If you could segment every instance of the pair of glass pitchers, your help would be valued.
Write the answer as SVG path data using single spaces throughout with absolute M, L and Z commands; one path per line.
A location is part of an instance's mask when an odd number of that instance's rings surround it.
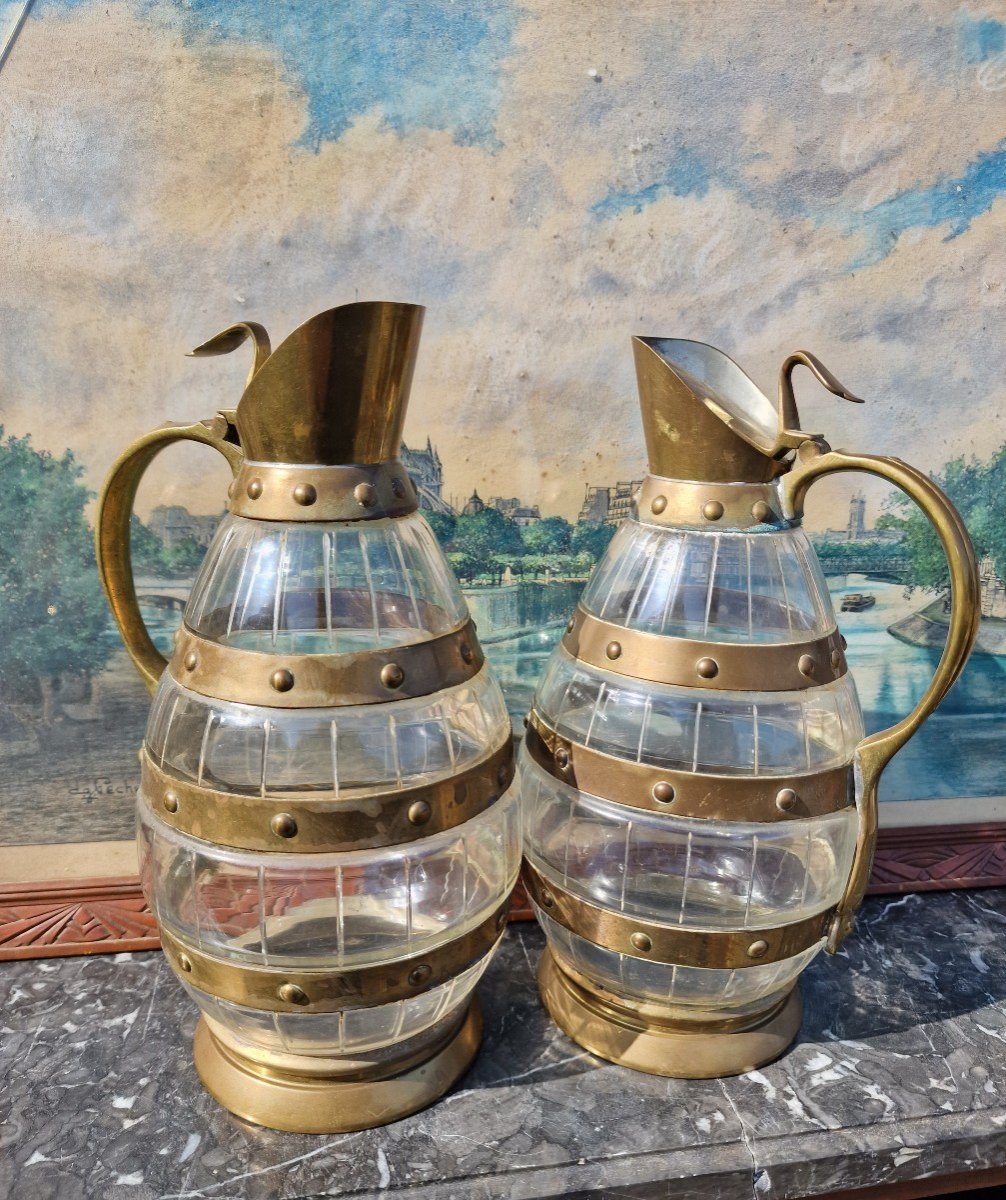
M 128 651 L 155 697 L 144 744 L 138 818 L 141 874 L 170 965 L 201 1010 L 194 1057 L 207 1089 L 237 1115 L 275 1128 L 321 1133 L 368 1127 L 411 1113 L 441 1095 L 471 1063 L 482 1033 L 474 989 L 500 941 L 524 850 L 526 884 L 549 943 L 539 972 L 543 1001 L 563 1030 L 596 1054 L 639 1069 L 684 1078 L 743 1072 L 780 1054 L 801 1022 L 797 976 L 824 945 L 834 951 L 850 928 L 868 878 L 876 830 L 876 784 L 884 765 L 937 704 L 962 669 L 978 628 L 977 567 L 962 521 L 927 477 L 896 460 L 842 453 L 799 428 L 790 375 L 803 362 L 828 389 L 853 400 L 818 361 L 800 352 L 784 362 L 777 410 L 726 355 L 696 342 L 634 338 L 650 469 L 634 507 L 596 568 L 539 684 L 514 783 L 511 723 L 456 581 L 419 509 L 416 489 L 397 457 L 424 310 L 406 304 L 357 303 L 318 314 L 273 351 L 260 325 L 236 324 L 194 352 L 215 355 L 252 341 L 254 362 L 238 407 L 194 426 L 167 426 L 139 440 L 115 463 L 100 501 L 98 564 Z M 866 469 L 898 485 L 931 515 L 951 564 L 952 604 L 946 649 L 920 706 L 894 728 L 868 738 L 821 570 L 799 522 L 806 488 L 823 473 Z M 160 449 L 181 438 L 215 446 L 233 469 L 228 509 L 196 577 L 170 663 L 156 649 L 142 621 L 130 570 L 129 521 L 139 478 Z

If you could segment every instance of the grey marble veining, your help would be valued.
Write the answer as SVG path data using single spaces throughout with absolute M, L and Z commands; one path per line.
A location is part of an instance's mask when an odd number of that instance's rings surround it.
M 197 1015 L 158 954 L 37 961 L 0 966 L 0 1195 L 15 1200 L 266 1200 L 404 1193 L 417 1198 L 631 1197 L 638 1200 L 732 1197 L 779 1198 L 1006 1164 L 1006 890 L 868 900 L 855 936 L 836 958 L 821 955 L 804 975 L 805 1018 L 798 1043 L 781 1061 L 734 1080 L 689 1082 L 646 1077 L 602 1062 L 581 1051 L 553 1027 L 538 1004 L 533 973 L 543 940 L 534 926 L 513 927 L 480 990 L 486 1021 L 485 1043 L 476 1064 L 453 1092 L 431 1109 L 384 1129 L 325 1137 L 279 1134 L 249 1125 L 223 1112 L 202 1089 L 192 1068 L 190 1041 Z

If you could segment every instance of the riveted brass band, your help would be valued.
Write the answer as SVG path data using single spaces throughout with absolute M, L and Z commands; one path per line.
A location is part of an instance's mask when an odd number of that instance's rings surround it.
M 283 709 L 372 704 L 426 695 L 463 683 L 478 673 L 485 660 L 470 618 L 458 629 L 427 641 L 359 652 L 336 654 L 281 654 L 247 650 L 206 639 L 182 626 L 168 671 L 177 682 L 198 693 L 226 701 Z
M 507 901 L 472 929 L 459 937 L 410 957 L 344 970 L 287 970 L 222 959 L 195 948 L 161 925 L 161 943 L 173 969 L 186 982 L 207 993 L 242 1006 L 265 1011 L 319 1013 L 378 1006 L 422 994 L 456 977 L 493 950 L 506 926 Z
M 747 530 L 765 526 L 783 528 L 799 524 L 799 519 L 785 513 L 782 495 L 775 483 L 731 483 L 672 480 L 647 474 L 636 499 L 637 517 L 643 524 L 714 532 L 718 530 Z
M 458 774 L 439 781 L 385 793 L 323 792 L 275 793 L 263 796 L 216 790 L 174 776 L 156 765 L 145 750 L 141 754 L 141 794 L 158 818 L 179 831 L 221 846 L 267 852 L 319 853 L 356 850 L 403 844 L 448 830 L 476 816 L 498 800 L 512 780 L 512 742 L 508 732 L 507 740 L 485 757 Z
M 769 929 L 739 930 L 699 930 L 647 921 L 588 902 L 548 880 L 525 859 L 523 870 L 525 886 L 534 903 L 552 919 L 578 935 L 606 949 L 636 958 L 667 964 L 712 969 L 741 969 L 775 962 L 792 957 L 813 946 L 827 935 L 834 908 L 801 921 Z
M 419 508 L 416 490 L 402 463 L 398 459 L 375 464 L 317 465 L 243 462 L 229 490 L 229 505 L 231 513 L 254 519 L 290 522 L 319 522 L 367 520 L 403 516 Z
M 530 711 L 525 743 L 531 759 L 552 777 L 576 789 L 615 804 L 680 817 L 738 822 L 778 822 L 820 816 L 843 810 L 853 803 L 850 766 L 845 765 L 819 772 L 781 776 L 721 775 L 675 770 L 619 758 L 567 739 L 546 724 L 537 711 Z
M 597 618 L 579 606 L 561 643 L 571 655 L 591 666 L 633 678 L 663 684 L 716 690 L 747 691 L 794 691 L 831 682 L 846 674 L 847 665 L 840 635 L 836 629 L 818 639 L 771 643 L 717 643 L 644 632 Z

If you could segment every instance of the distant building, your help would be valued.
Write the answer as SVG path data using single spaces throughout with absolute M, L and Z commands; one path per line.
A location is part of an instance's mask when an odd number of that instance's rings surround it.
M 469 516 L 476 515 L 484 511 L 488 507 L 478 494 L 477 490 L 475 490 L 462 509 L 462 515 Z
M 636 481 L 621 481 L 612 487 L 587 487 L 583 504 L 578 518 L 579 522 L 594 525 L 617 525 L 630 514 L 636 494 L 642 486 L 642 480 Z
M 425 449 L 416 450 L 409 448 L 403 441 L 400 448 L 400 457 L 419 494 L 420 507 L 432 511 L 449 512 L 453 511 L 442 495 L 443 483 L 443 467 L 438 453 L 428 437 Z
M 850 509 L 847 530 L 847 540 L 851 542 L 864 540 L 866 536 L 865 525 L 865 516 L 866 500 L 862 492 L 858 492 L 850 498 Z
M 994 561 L 990 555 L 986 555 L 979 562 L 980 596 L 980 610 L 982 618 L 991 618 L 1006 619 L 1006 585 L 996 572 Z
M 193 515 L 185 507 L 178 505 L 161 505 L 153 508 L 147 527 L 162 543 L 166 549 L 173 549 L 183 541 L 190 540 L 203 547 L 208 547 L 221 519 L 221 515 Z
M 494 508 L 519 526 L 531 526 L 541 519 L 539 505 L 523 505 L 519 499 L 515 497 L 506 498 L 502 497 L 492 497 L 489 502 L 489 507 Z
M 897 529 L 884 529 L 868 528 L 866 524 L 866 499 L 862 492 L 857 492 L 850 498 L 848 519 L 844 528 L 833 528 L 814 533 L 813 540 L 819 544 L 854 543 L 862 542 L 895 544 L 903 540 L 903 532 Z

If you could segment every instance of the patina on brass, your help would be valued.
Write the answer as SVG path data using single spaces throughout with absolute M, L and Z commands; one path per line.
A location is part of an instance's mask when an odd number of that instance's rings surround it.
M 853 804 L 851 770 L 847 765 L 799 775 L 719 775 L 667 768 L 620 758 L 566 738 L 550 727 L 535 710 L 530 711 L 525 741 L 529 754 L 549 775 L 583 792 L 622 806 L 704 820 L 770 822 L 809 818 L 843 810 Z
M 262 795 L 220 790 L 176 777 L 156 764 L 146 750 L 141 754 L 142 792 L 159 816 L 174 828 L 215 844 L 256 851 L 318 853 L 341 852 L 401 844 L 455 827 L 482 812 L 498 799 L 511 780 L 512 744 L 508 737 L 494 752 L 465 770 L 439 782 L 399 789 L 391 793 L 315 792 L 279 793 Z
M 791 376 L 803 365 L 834 395 L 861 404 L 814 355 L 798 350 L 783 361 L 774 405 L 727 356 L 702 343 L 656 338 L 633 339 L 650 471 L 634 501 L 642 524 L 708 532 L 784 529 L 802 522 L 804 497 L 814 480 L 836 471 L 865 470 L 901 488 L 933 522 L 950 565 L 951 607 L 947 641 L 933 679 L 914 711 L 891 728 L 861 741 L 850 764 L 801 776 L 715 775 L 662 768 L 605 753 L 560 734 L 532 710 L 525 744 L 532 760 L 554 778 L 591 797 L 688 820 L 769 823 L 821 816 L 858 804 L 859 824 L 853 864 L 839 904 L 799 922 L 767 928 L 702 931 L 638 920 L 624 911 L 592 903 L 525 862 L 526 887 L 540 912 L 582 938 L 631 958 L 701 969 L 746 969 L 776 963 L 823 942 L 833 954 L 850 930 L 869 878 L 877 832 L 877 784 L 887 762 L 920 726 L 959 676 L 978 631 L 978 572 L 967 531 L 946 497 L 924 474 L 894 459 L 835 451 L 818 435 L 802 431 Z M 682 612 L 706 609 L 730 616 L 734 628 L 751 627 L 789 628 L 785 642 L 712 642 L 648 633 L 617 623 L 631 609 L 634 587 L 623 579 L 605 600 L 605 621 L 579 607 L 567 626 L 562 645 L 571 656 L 601 671 L 675 687 L 757 693 L 795 691 L 836 681 L 847 672 L 844 640 L 836 629 L 814 639 L 795 624 L 803 619 L 782 598 L 743 595 L 712 586 L 703 597 L 680 588 L 675 599 Z M 738 1019 L 709 1012 L 698 1022 L 684 1005 L 638 1003 L 597 988 L 556 947 L 543 956 L 538 982 L 545 1005 L 563 1030 L 590 1051 L 621 1064 L 659 1074 L 699 1078 L 743 1072 L 777 1057 L 796 1035 L 801 1014 L 798 987 L 762 1011 Z M 676 609 L 664 615 L 669 627 L 680 617 Z
M 505 927 L 506 903 L 460 937 L 409 957 L 350 969 L 283 970 L 215 956 L 198 949 L 163 927 L 160 934 L 164 951 L 194 987 L 245 1007 L 271 1011 L 335 1012 L 350 1008 L 370 1007 L 405 999 L 447 982 L 492 951 Z M 184 956 L 187 966 L 178 963 Z
M 700 682 L 705 687 L 733 691 L 794 691 L 834 681 L 846 673 L 847 666 L 837 628 L 823 637 L 782 643 L 716 643 L 713 655 L 708 641 L 666 636 L 629 628 L 594 616 L 578 605 L 572 627 L 563 636 L 563 646 L 574 657 L 596 667 L 662 684 L 690 687 Z M 712 602 L 724 602 L 730 594 L 721 592 Z
M 341 704 L 375 704 L 398 698 L 423 696 L 469 680 L 480 671 L 485 660 L 470 619 L 458 629 L 426 641 L 385 649 L 327 654 L 284 654 L 242 649 L 204 638 L 183 625 L 169 669 L 175 680 L 198 693 L 224 700 L 278 708 L 322 708 L 338 695 Z
M 719 970 L 740 969 L 791 957 L 818 943 L 826 937 L 833 913 L 827 911 L 798 922 L 769 929 L 739 930 L 700 930 L 648 921 L 592 903 L 548 879 L 529 861 L 524 862 L 524 880 L 532 901 L 552 919 L 583 938 L 623 954 L 669 964 Z

